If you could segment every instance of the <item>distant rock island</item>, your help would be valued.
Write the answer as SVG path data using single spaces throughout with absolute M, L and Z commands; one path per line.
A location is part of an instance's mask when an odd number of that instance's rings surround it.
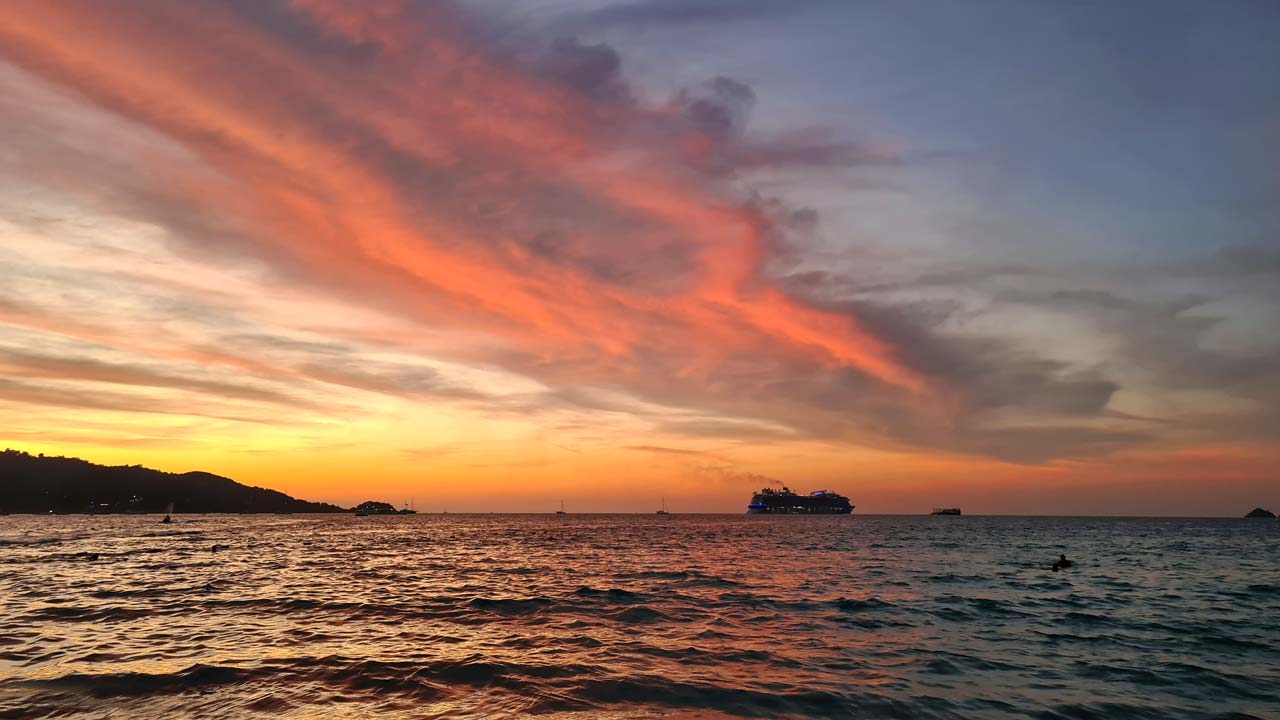
M 15 450 L 5 450 L 0 456 L 0 512 L 19 513 L 330 513 L 350 511 L 330 504 L 302 501 L 276 491 L 242 485 L 230 479 L 204 472 L 168 473 L 137 466 L 102 466 L 75 458 L 34 455 Z
M 359 505 L 354 509 L 354 513 L 358 516 L 379 515 L 405 515 L 416 514 L 416 511 L 407 508 L 399 510 L 389 503 L 377 501 L 368 501 Z
M 1276 518 L 1277 516 L 1271 511 L 1259 507 L 1254 509 L 1245 515 L 1246 518 Z

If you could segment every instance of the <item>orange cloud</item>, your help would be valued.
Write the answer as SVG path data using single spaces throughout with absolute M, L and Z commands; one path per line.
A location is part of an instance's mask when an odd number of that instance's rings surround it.
M 714 356 L 736 347 L 814 358 L 819 364 L 851 367 L 881 381 L 918 392 L 926 382 L 896 358 L 893 346 L 869 333 L 851 316 L 816 309 L 770 285 L 760 235 L 771 229 L 724 186 L 701 180 L 665 148 L 637 147 L 595 128 L 647 123 L 645 110 L 601 107 L 485 54 L 446 9 L 387 3 L 358 7 L 318 2 L 296 3 L 314 23 L 315 42 L 345 42 L 369 51 L 348 62 L 290 47 L 228 9 L 193 3 L 154 8 L 143 17 L 96 3 L 52 2 L 17 7 L 0 21 L 5 56 L 181 143 L 218 171 L 219 179 L 171 166 L 149 168 L 166 184 L 171 200 L 228 213 L 284 277 L 321 286 L 421 322 L 482 330 L 549 361 L 600 353 L 605 366 L 644 347 L 681 345 L 692 364 L 705 351 Z M 618 273 L 658 251 L 685 248 L 689 264 L 667 268 L 685 279 L 674 291 L 604 279 L 561 257 L 535 257 L 520 236 L 557 231 L 587 236 L 588 251 L 604 247 Z M 562 217 L 542 208 L 546 194 L 569 196 Z M 498 205 L 471 213 L 456 206 L 468 201 Z M 200 28 L 195 34 L 166 32 L 171 27 Z

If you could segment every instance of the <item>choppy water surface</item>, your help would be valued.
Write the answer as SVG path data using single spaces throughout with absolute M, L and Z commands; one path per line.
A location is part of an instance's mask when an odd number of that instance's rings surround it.
M 0 517 L 0 717 L 99 717 L 462 718 L 540 714 L 553 717 L 1229 717 L 1280 717 L 1280 532 L 1275 521 L 938 517 L 582 516 L 448 516 L 375 518 L 308 516 L 181 516 L 169 527 L 150 517 Z M 1047 566 L 1062 551 L 1078 563 L 1056 575 Z

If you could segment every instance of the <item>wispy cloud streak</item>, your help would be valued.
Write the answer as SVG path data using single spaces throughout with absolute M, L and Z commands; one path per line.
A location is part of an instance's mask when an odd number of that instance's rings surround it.
M 1111 406 L 1123 390 L 1110 367 L 1060 361 L 992 333 L 954 331 L 955 311 L 930 314 L 925 293 L 1007 277 L 1044 278 L 1041 270 L 1012 265 L 937 271 L 900 282 L 844 275 L 806 255 L 802 238 L 820 222 L 817 213 L 760 194 L 750 181 L 756 173 L 899 169 L 907 164 L 901 152 L 806 127 L 762 137 L 747 131 L 756 91 L 735 78 L 716 76 L 654 101 L 627 84 L 622 55 L 610 45 L 565 37 L 523 55 L 493 46 L 473 17 L 446 2 L 301 0 L 267 5 L 239 0 L 130 5 L 52 0 L 11 5 L 0 18 L 0 61 L 24 102 L 10 100 L 0 127 L 23 138 L 0 168 L 69 214 L 128 220 L 109 247 L 69 244 L 59 254 L 19 240 L 1 260 L 26 290 L 0 289 L 0 321 L 10 328 L 81 343 L 99 354 L 0 345 L 8 401 L 67 407 L 77 397 L 58 382 L 75 381 L 215 396 L 238 403 L 284 405 L 322 417 L 347 412 L 354 403 L 375 415 L 391 400 L 508 415 L 586 414 L 652 435 L 612 443 L 619 448 L 682 455 L 677 438 L 860 443 L 900 450 L 924 447 L 1030 463 L 1097 455 L 1150 441 Z M 773 16 L 777 3 L 626 3 L 581 19 L 581 26 L 703 23 Z M 81 396 L 85 408 L 167 413 L 177 404 L 101 392 Z M 1002 305 L 1098 304 L 1106 295 L 1050 295 L 992 295 Z M 1163 346 L 1192 357 L 1194 320 L 1164 318 Z M 11 221 L 33 238 L 60 231 L 34 216 Z M 1265 370 L 1213 356 L 1220 372 Z

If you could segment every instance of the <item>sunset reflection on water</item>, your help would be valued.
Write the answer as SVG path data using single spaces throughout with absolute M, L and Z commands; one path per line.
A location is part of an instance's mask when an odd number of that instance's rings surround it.
M 150 517 L 6 517 L 0 530 L 0 714 L 9 717 L 126 715 L 139 718 L 255 715 L 289 717 L 485 717 L 530 714 L 605 717 L 1015 716 L 1045 706 L 1087 706 L 1103 694 L 1118 703 L 1191 713 L 1210 705 L 1210 689 L 1224 687 L 1242 712 L 1274 698 L 1276 667 L 1259 664 L 1252 678 L 1231 669 L 1278 639 L 1258 618 L 1276 616 L 1277 598 L 1250 588 L 1279 587 L 1274 564 L 1266 565 L 1268 530 L 1226 521 L 886 517 L 584 516 L 418 516 L 414 517 L 182 516 L 165 528 Z M 1124 668 L 1172 666 L 1191 641 L 1202 649 L 1194 670 L 1170 669 L 1182 682 L 1162 685 Z M 1166 555 L 1168 546 L 1187 537 L 1213 537 L 1215 557 Z M 1081 564 L 1069 575 L 1046 570 L 1064 541 Z M 1112 674 L 1104 690 L 1095 685 L 1099 671 Z

